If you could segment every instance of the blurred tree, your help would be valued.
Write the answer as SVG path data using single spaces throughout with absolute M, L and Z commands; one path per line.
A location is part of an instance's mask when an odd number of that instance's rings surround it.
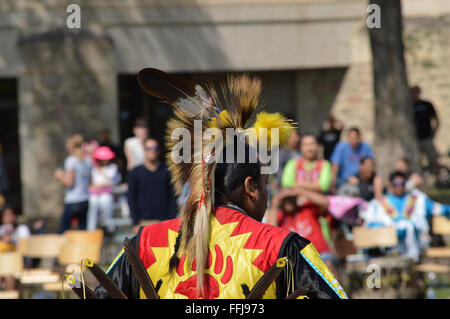
M 370 14 L 367 22 L 373 59 L 373 73 L 375 104 L 375 151 L 377 159 L 377 170 L 386 179 L 388 175 L 393 169 L 396 160 L 403 156 L 407 156 L 411 161 L 413 170 L 420 171 L 420 155 L 416 138 L 412 101 L 408 84 L 404 56 L 404 48 L 402 34 L 401 0 L 369 0 L 369 7 L 376 12 L 379 8 L 379 29 L 376 24 L 370 23 Z

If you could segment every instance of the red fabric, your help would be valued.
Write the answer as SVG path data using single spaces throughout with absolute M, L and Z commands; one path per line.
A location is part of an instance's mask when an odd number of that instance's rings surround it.
M 156 261 L 156 257 L 155 257 L 151 247 L 168 247 L 168 230 L 170 229 L 174 231 L 179 232 L 181 224 L 179 218 L 170 220 L 146 226 L 142 230 L 139 242 L 139 256 L 147 270 Z
M 320 214 L 316 205 L 304 205 L 295 213 L 291 215 L 284 214 L 281 210 L 278 213 L 278 226 L 297 233 L 301 236 L 311 241 L 319 253 L 326 252 L 330 252 L 330 249 L 323 235 L 319 221 Z
M 247 249 L 262 249 L 261 253 L 253 262 L 254 265 L 264 272 L 268 270 L 277 260 L 283 241 L 290 232 L 288 230 L 262 223 L 236 210 L 226 207 L 217 207 L 214 213 L 220 224 L 237 223 L 230 237 L 247 233 L 251 233 L 244 247 Z M 171 220 L 146 226 L 142 230 L 139 243 L 139 256 L 147 270 L 156 260 L 151 247 L 168 247 L 168 229 L 178 232 L 180 227 L 180 218 Z M 231 270 L 232 265 L 227 263 L 227 267 Z
M 303 159 L 299 158 L 297 161 L 296 170 L 296 180 L 297 182 L 301 181 L 308 182 L 317 182 L 319 179 L 320 174 L 324 161 L 321 159 L 317 160 L 315 165 L 314 168 L 308 171 L 304 169 L 303 163 Z
M 215 216 L 221 224 L 226 224 L 236 222 L 238 222 L 231 236 L 231 237 L 247 233 L 251 233 L 251 234 L 243 248 L 250 249 L 262 249 L 261 253 L 252 263 L 262 271 L 265 272 L 277 261 L 279 252 L 282 244 L 284 240 L 291 231 L 259 222 L 252 218 L 236 210 L 225 207 L 218 207 L 215 212 Z

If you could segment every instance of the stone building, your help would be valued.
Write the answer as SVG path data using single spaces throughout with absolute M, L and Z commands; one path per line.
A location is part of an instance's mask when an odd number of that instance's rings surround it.
M 303 130 L 317 132 L 330 110 L 348 126 L 361 126 L 366 140 L 373 141 L 374 137 L 371 55 L 366 26 L 366 0 L 74 0 L 0 0 L 0 141 L 3 145 L 11 186 L 11 199 L 21 203 L 23 213 L 28 216 L 60 216 L 62 207 L 62 188 L 53 177 L 54 170 L 62 165 L 65 156 L 64 141 L 72 133 L 79 132 L 90 138 L 98 137 L 99 130 L 108 126 L 115 141 L 119 143 L 131 134 L 131 123 L 138 116 L 146 116 L 149 120 L 152 134 L 161 139 L 165 122 L 171 111 L 140 92 L 135 80 L 137 71 L 147 66 L 189 76 L 198 80 L 222 79 L 229 72 L 249 72 L 262 76 L 267 109 L 278 110 L 295 118 Z M 442 127 L 436 139 L 437 148 L 445 154 L 450 147 L 450 80 L 450 2 L 446 0 L 408 0 L 403 3 L 409 82 L 423 87 L 423 95 L 434 103 L 440 115 Z M 65 11 L 70 3 L 77 3 L 81 10 L 81 29 L 68 29 L 66 22 L 71 13 Z

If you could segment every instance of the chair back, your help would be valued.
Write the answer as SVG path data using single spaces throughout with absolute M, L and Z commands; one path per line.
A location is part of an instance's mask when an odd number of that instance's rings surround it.
M 44 235 L 34 235 L 24 238 L 19 239 L 18 244 L 17 250 L 25 257 L 36 258 L 57 258 L 59 255 L 61 247 L 65 240 L 65 239 L 62 235 L 54 234 L 46 234 Z
M 441 235 L 450 235 L 450 220 L 443 216 L 433 216 L 432 221 L 432 223 L 433 233 Z
M 361 227 L 353 227 L 354 243 L 355 247 L 362 249 L 368 248 L 385 247 L 392 247 L 398 245 L 398 239 L 396 230 L 392 227 L 388 226 L 389 227 L 379 227 L 375 228 Z
M 19 276 L 23 269 L 23 257 L 19 252 L 15 251 L 16 252 L 8 252 L 0 254 L 0 277 L 3 276 Z
M 70 230 L 64 233 L 65 239 L 66 239 L 64 243 L 61 247 L 60 253 L 58 257 L 60 264 L 68 265 L 69 264 L 79 264 L 83 258 L 87 258 L 92 259 L 96 263 L 100 262 L 101 252 L 101 248 L 103 241 L 103 230 L 88 231 Z
M 0 291 L 0 299 L 19 299 L 20 295 L 18 290 L 2 290 L 4 291 Z

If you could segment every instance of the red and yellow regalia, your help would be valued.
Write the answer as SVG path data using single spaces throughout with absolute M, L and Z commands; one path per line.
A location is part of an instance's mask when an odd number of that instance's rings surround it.
M 207 264 L 205 268 L 205 280 L 202 298 L 245 298 L 242 286 L 253 287 L 262 276 L 278 259 L 281 245 L 290 232 L 280 228 L 260 223 L 235 209 L 219 206 L 211 216 L 210 221 L 211 236 Z M 158 293 L 161 298 L 196 298 L 196 262 L 190 267 L 186 261 L 186 255 L 182 256 L 175 272 L 168 272 L 167 262 L 174 253 L 175 241 L 181 224 L 179 218 L 148 226 L 141 231 L 139 242 L 139 256 L 143 262 L 151 278 L 155 280 L 154 285 L 158 286 L 157 281 L 161 280 Z M 275 282 L 265 294 L 265 298 L 276 298 Z

